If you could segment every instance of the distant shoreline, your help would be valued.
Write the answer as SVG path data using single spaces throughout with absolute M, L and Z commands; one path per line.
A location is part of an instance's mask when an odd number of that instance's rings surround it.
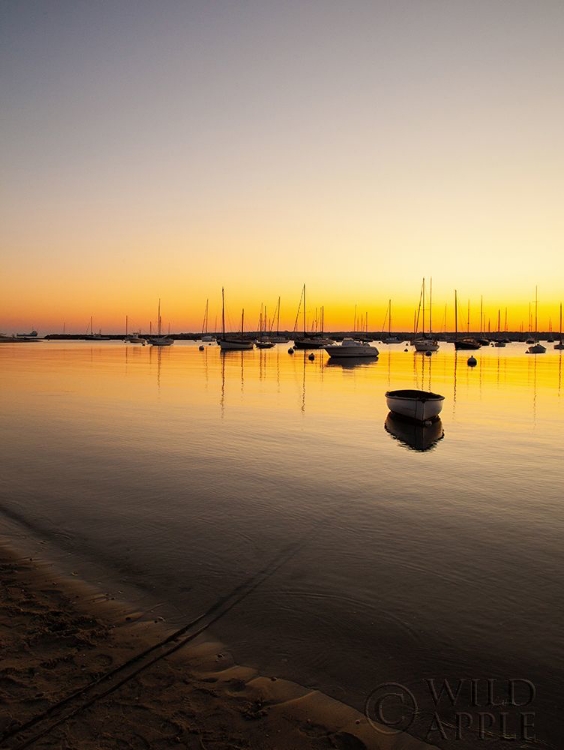
M 458 332 L 458 338 L 467 338 L 486 339 L 490 342 L 506 340 L 512 343 L 523 343 L 529 338 L 544 341 L 559 341 L 559 335 L 552 332 L 525 333 L 519 332 L 483 333 L 470 331 L 470 332 Z M 126 338 L 126 334 L 106 334 L 101 337 L 87 334 L 70 334 L 50 333 L 41 338 L 45 340 L 57 340 L 62 341 L 69 340 L 100 341 L 104 340 L 121 341 Z M 375 331 L 367 332 L 335 331 L 325 331 L 323 335 L 328 335 L 338 340 L 348 337 L 386 343 L 389 334 Z M 175 340 L 201 341 L 202 333 L 184 332 L 166 334 Z M 425 338 L 432 338 L 440 342 L 453 343 L 456 339 L 456 333 L 452 332 L 435 333 L 430 336 L 425 334 Z M 417 337 L 422 338 L 421 334 L 417 334 L 405 332 L 392 332 L 391 336 L 400 339 L 399 343 L 409 342 Z M 258 331 L 249 331 L 244 334 L 244 338 L 253 339 L 265 335 Z M 285 331 L 281 331 L 280 334 L 288 337 L 290 341 L 304 334 Z M 140 338 L 149 338 L 152 334 L 140 333 Z M 213 333 L 206 334 L 215 337 L 221 336 L 221 332 Z M 308 334 L 312 337 L 320 334 Z

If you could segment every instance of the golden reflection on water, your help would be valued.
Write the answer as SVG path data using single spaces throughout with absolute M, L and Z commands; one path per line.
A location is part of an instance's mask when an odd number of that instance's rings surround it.
M 288 354 L 286 345 L 278 345 L 274 349 L 223 353 L 214 345 L 199 351 L 197 345 L 178 342 L 171 348 L 146 347 L 110 342 L 101 343 L 45 343 L 30 345 L 4 345 L 0 350 L 4 382 L 11 393 L 32 396 L 63 386 L 93 398 L 97 395 L 117 403 L 121 399 L 159 397 L 166 402 L 179 401 L 199 410 L 210 407 L 215 399 L 223 416 L 229 408 L 266 409 L 285 412 L 296 407 L 303 414 L 309 411 L 331 415 L 337 404 L 346 405 L 348 415 L 366 413 L 367 408 L 381 414 L 385 390 L 408 387 L 439 392 L 446 397 L 442 416 L 490 424 L 492 414 L 518 423 L 524 428 L 544 416 L 552 422 L 561 404 L 562 382 L 562 351 L 548 350 L 545 355 L 525 355 L 525 345 L 513 344 L 503 348 L 484 348 L 474 353 L 478 362 L 474 369 L 467 365 L 468 353 L 455 351 L 451 345 L 442 344 L 440 350 L 431 356 L 404 350 L 403 346 L 380 345 L 380 358 L 376 361 L 333 362 L 320 350 L 311 362 L 306 351 Z

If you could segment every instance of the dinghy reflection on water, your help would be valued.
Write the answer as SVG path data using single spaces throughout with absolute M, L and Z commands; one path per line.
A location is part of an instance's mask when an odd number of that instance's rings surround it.
M 416 422 L 412 420 L 390 412 L 387 417 L 384 425 L 385 429 L 394 439 L 403 444 L 409 449 L 422 452 L 432 449 L 444 436 L 444 432 L 442 422 L 438 417 L 433 421 L 429 423 Z
M 352 369 L 360 367 L 370 367 L 378 362 L 378 357 L 344 357 L 340 358 L 330 357 L 325 363 L 325 367 L 335 367 L 343 369 Z

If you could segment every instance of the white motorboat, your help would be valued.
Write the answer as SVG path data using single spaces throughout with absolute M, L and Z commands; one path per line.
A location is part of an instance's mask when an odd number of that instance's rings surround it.
M 418 422 L 424 422 L 431 421 L 437 418 L 442 409 L 444 400 L 444 396 L 432 392 L 413 389 L 398 390 L 389 391 L 385 394 L 388 407 L 390 411 Z
M 331 358 L 376 358 L 380 355 L 378 349 L 368 343 L 347 337 L 343 339 L 342 343 L 325 346 L 324 348 Z

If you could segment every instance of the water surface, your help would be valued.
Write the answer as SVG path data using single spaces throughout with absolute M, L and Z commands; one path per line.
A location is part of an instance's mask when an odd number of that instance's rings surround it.
M 213 627 L 238 661 L 321 690 L 361 709 L 373 689 L 383 682 L 400 682 L 416 694 L 422 713 L 410 730 L 444 747 L 464 747 L 449 728 L 446 739 L 438 732 L 427 734 L 433 709 L 426 680 L 499 680 L 496 689 L 503 699 L 503 680 L 527 679 L 538 688 L 532 707 L 537 738 L 552 743 L 564 734 L 558 706 L 564 673 L 564 647 L 562 638 L 564 549 L 562 353 L 549 349 L 545 355 L 526 355 L 523 343 L 479 350 L 475 369 L 466 365 L 468 355 L 445 344 L 431 357 L 380 344 L 380 360 L 355 366 L 329 363 L 325 352 L 288 354 L 286 345 L 263 351 L 222 353 L 215 347 L 182 342 L 166 349 L 102 342 L 43 342 L 0 346 L 2 477 L 0 511 L 14 533 L 43 545 L 67 568 L 114 591 L 126 591 L 143 609 L 157 605 L 167 618 L 181 625 L 257 574 L 261 583 Z M 429 388 L 446 396 L 440 425 L 424 432 L 389 419 L 384 394 L 387 388 Z M 490 747 L 508 747 L 495 726 L 490 733 Z M 479 710 L 461 697 L 455 709 Z M 454 716 L 441 706 L 445 720 Z

